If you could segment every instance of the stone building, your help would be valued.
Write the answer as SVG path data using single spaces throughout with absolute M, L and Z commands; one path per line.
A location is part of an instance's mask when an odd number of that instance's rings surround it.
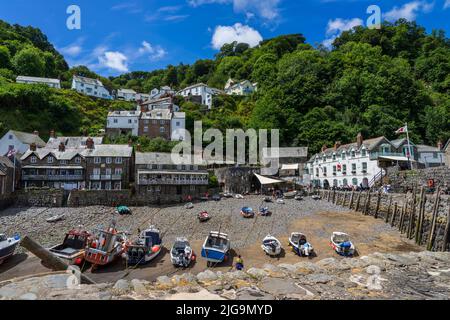
M 160 137 L 170 141 L 171 137 L 171 126 L 172 112 L 169 110 L 159 109 L 155 109 L 155 110 L 144 112 L 139 120 L 139 136 L 145 136 L 151 138 L 155 138 Z
M 227 192 L 244 194 L 247 193 L 252 193 L 260 190 L 260 184 L 254 173 L 260 173 L 260 169 L 256 167 L 238 166 L 240 167 L 233 166 L 224 167 L 215 169 L 214 173 L 217 178 L 220 187 L 223 191 Z
M 95 145 L 94 140 L 89 138 L 86 143 L 86 147 L 82 153 L 86 164 L 86 188 L 96 190 L 115 190 L 128 189 L 131 181 L 132 181 L 133 155 L 133 148 L 128 145 L 111 145 L 107 144 Z
M 0 156 L 0 196 L 3 195 L 7 195 L 13 192 L 14 176 L 14 165 L 9 158 L 4 156 Z
M 170 153 L 148 153 L 136 152 L 135 169 L 136 187 L 138 194 L 166 201 L 170 198 L 174 201 L 183 199 L 189 196 L 195 198 L 205 193 L 208 187 L 208 172 L 205 165 L 194 165 L 190 159 L 179 157 L 180 161 L 174 162 Z
M 304 174 L 304 169 L 306 165 L 308 153 L 308 147 L 282 147 L 278 148 L 263 148 L 262 153 L 262 159 L 266 166 L 260 170 L 263 175 L 275 175 L 285 181 L 300 184 L 308 184 L 309 182 L 308 176 Z M 268 163 L 278 164 L 277 173 L 271 172 L 271 171 L 267 164 Z

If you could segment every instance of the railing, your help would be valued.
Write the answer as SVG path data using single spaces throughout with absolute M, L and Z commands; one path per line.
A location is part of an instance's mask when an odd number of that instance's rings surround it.
M 386 152 L 373 152 L 372 154 L 371 152 L 369 156 L 370 160 L 376 160 L 380 157 L 387 156 L 399 156 L 404 157 L 406 156 L 402 153 Z
M 22 180 L 33 181 L 69 181 L 80 180 L 84 180 L 84 176 L 82 175 L 22 175 Z
M 104 181 L 113 180 L 122 180 L 122 175 L 113 175 L 109 174 L 111 175 L 90 175 L 90 180 Z
M 208 185 L 208 180 L 165 180 L 161 179 L 155 180 L 139 179 L 139 185 Z

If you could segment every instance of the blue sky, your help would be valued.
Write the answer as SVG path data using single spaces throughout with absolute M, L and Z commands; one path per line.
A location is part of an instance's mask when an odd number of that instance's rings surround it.
M 1 0 L 0 19 L 13 23 L 38 27 L 47 35 L 49 39 L 64 56 L 71 66 L 81 64 L 85 65 L 105 76 L 140 70 L 147 71 L 165 67 L 169 64 L 191 63 L 200 58 L 212 58 L 222 44 L 230 41 L 237 40 L 255 45 L 259 40 L 273 37 L 281 34 L 302 33 L 306 36 L 308 43 L 315 45 L 321 43 L 328 44 L 341 32 L 355 25 L 364 24 L 369 16 L 366 12 L 368 5 L 379 5 L 384 19 L 391 20 L 401 17 L 411 20 L 415 20 L 430 32 L 434 29 L 444 29 L 448 35 L 450 31 L 450 0 L 261 0 L 97 0 Z M 66 21 L 69 16 L 66 12 L 69 5 L 78 5 L 81 11 L 81 30 L 69 30 L 66 26 Z

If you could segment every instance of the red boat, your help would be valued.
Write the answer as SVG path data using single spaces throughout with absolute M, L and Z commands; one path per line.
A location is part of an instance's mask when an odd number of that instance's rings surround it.
M 92 235 L 88 232 L 80 228 L 69 231 L 66 235 L 62 244 L 57 245 L 49 249 L 49 251 L 70 265 L 76 265 L 80 266 L 83 262 L 85 258 L 85 253 L 86 249 L 89 245 L 92 240 Z
M 200 222 L 205 222 L 209 220 L 210 218 L 210 217 L 207 211 L 203 211 L 198 214 L 198 218 Z
M 92 264 L 94 269 L 98 266 L 106 265 L 112 262 L 117 258 L 121 256 L 125 249 L 124 243 L 125 245 L 126 238 L 124 234 L 117 231 L 115 227 L 115 223 L 111 223 L 110 227 L 105 230 L 96 230 L 98 233 L 93 240 L 86 250 L 85 260 Z

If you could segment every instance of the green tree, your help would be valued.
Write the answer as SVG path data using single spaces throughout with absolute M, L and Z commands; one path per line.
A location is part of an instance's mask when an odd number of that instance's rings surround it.
M 21 50 L 14 56 L 12 61 L 15 69 L 17 73 L 21 75 L 43 77 L 41 76 L 45 76 L 46 68 L 45 64 L 45 60 L 43 57 L 43 53 L 39 49 L 32 47 L 28 47 Z
M 9 69 L 11 66 L 11 57 L 10 52 L 8 48 L 4 46 L 0 46 L 0 68 L 2 68 Z

